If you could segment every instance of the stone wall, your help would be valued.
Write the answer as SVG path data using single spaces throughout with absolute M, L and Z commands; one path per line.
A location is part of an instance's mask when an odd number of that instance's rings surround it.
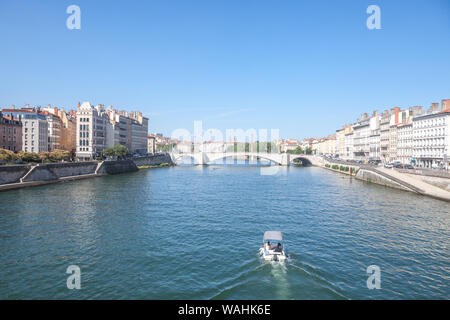
M 172 160 L 169 154 L 155 154 L 157 155 L 152 155 L 140 157 L 137 157 L 132 159 L 137 166 L 138 166 L 159 165 L 163 163 L 168 163 L 169 165 L 173 165 L 173 164 Z
M 390 187 L 404 190 L 411 191 L 411 190 L 402 185 L 375 172 L 367 170 L 361 168 L 357 171 L 356 178 L 365 181 L 381 185 Z
M 97 166 L 97 162 L 66 162 L 68 163 L 42 164 L 34 168 L 30 174 L 23 179 L 23 182 L 38 181 L 48 181 L 57 180 L 63 177 L 75 176 L 89 174 L 93 174 Z
M 435 186 L 450 192 L 450 179 L 444 177 L 428 176 L 422 176 L 417 174 L 413 174 L 415 175 L 410 175 L 417 179 L 419 179 L 427 183 Z
M 132 160 L 119 160 L 115 161 L 104 161 L 101 166 L 96 173 L 101 174 L 117 174 L 129 172 L 134 172 L 139 170 L 136 165 Z
M 7 184 L 20 182 L 20 178 L 21 178 L 28 172 L 31 167 L 31 165 L 10 165 L 6 166 L 0 166 L 0 184 Z

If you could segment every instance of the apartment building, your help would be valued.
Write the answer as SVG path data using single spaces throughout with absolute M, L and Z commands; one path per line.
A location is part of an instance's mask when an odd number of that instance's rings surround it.
M 109 119 L 102 105 L 98 105 L 94 107 L 88 102 L 83 102 L 79 107 L 76 114 L 77 120 L 77 145 L 76 154 L 77 158 L 84 160 L 89 160 L 101 155 L 106 146 L 106 126 Z
M 280 150 L 285 153 L 288 151 L 293 151 L 300 147 L 300 143 L 298 140 L 294 139 L 286 139 L 280 141 Z
M 25 108 L 19 109 L 4 109 L 1 111 L 11 114 L 15 118 L 22 120 L 22 150 L 26 152 L 33 152 L 37 153 L 39 152 L 48 151 L 48 125 L 47 121 L 46 116 L 40 113 L 40 108 L 31 108 L 27 105 Z
M 61 129 L 62 125 L 61 119 L 56 115 L 47 111 L 42 111 L 41 114 L 45 116 L 47 122 L 48 128 L 48 139 L 47 143 L 48 145 L 47 149 L 48 151 L 52 151 L 58 149 L 60 149 L 61 133 Z
M 141 112 L 137 111 L 130 112 L 122 111 L 118 111 L 111 106 L 106 109 L 115 139 L 108 139 L 108 146 L 112 147 L 117 144 L 122 144 L 132 153 L 146 154 L 148 150 L 148 118 L 144 117 Z
M 386 110 L 381 114 L 380 119 L 380 157 L 383 162 L 388 162 L 389 160 L 389 151 L 390 129 L 390 114 L 388 110 Z
M 152 154 L 156 153 L 156 140 L 154 136 L 150 135 L 148 135 L 147 140 L 147 152 L 148 154 Z
M 397 160 L 404 164 L 411 164 L 413 157 L 413 131 L 412 120 L 408 120 L 406 123 L 402 123 L 397 126 L 397 133 L 398 137 L 397 142 L 398 142 L 397 151 Z
M 369 147 L 370 125 L 369 119 L 367 113 L 364 113 L 358 121 L 353 126 L 354 131 L 353 140 L 353 158 L 357 160 L 366 160 L 369 156 L 369 151 L 370 153 Z
M 346 125 L 344 130 L 345 140 L 345 152 L 344 159 L 348 160 L 352 160 L 354 159 L 353 148 L 353 136 L 354 131 L 352 125 Z
M 419 166 L 429 168 L 437 166 L 447 166 L 448 164 L 450 153 L 450 105 L 449 100 L 443 100 L 442 107 L 442 111 L 437 108 L 434 102 L 428 111 L 429 112 L 413 117 L 412 121 L 413 125 L 413 157 Z
M 345 126 L 337 130 L 336 131 L 336 153 L 340 158 L 344 158 L 345 154 Z
M 131 146 L 130 150 L 132 153 L 145 154 L 147 153 L 147 147 L 148 125 L 148 118 L 144 117 L 141 112 L 137 111 L 129 112 L 129 117 L 131 120 Z
M 370 132 L 369 137 L 369 158 L 372 160 L 380 160 L 381 156 L 380 152 L 381 146 L 380 148 L 381 143 L 380 134 L 380 117 L 378 113 L 378 111 L 374 111 L 373 115 L 372 116 L 369 120 L 369 128 Z
M 77 134 L 76 125 L 76 111 L 70 110 L 68 114 L 64 109 L 59 109 L 56 107 L 52 107 L 49 105 L 43 108 L 43 111 L 53 115 L 60 119 L 51 118 L 49 114 L 47 117 L 47 121 L 49 122 L 49 150 L 57 149 L 66 150 L 73 152 L 77 151 L 76 150 L 76 132 Z M 59 128 L 55 127 L 53 123 L 60 127 Z
M 397 151 L 398 125 L 401 121 L 400 118 L 402 113 L 400 111 L 400 107 L 396 107 L 392 109 L 391 110 L 391 114 L 389 126 L 389 141 L 388 158 L 388 162 L 391 162 L 397 160 Z
M 0 138 L 1 136 L 0 144 L 0 148 L 13 151 L 20 151 L 22 147 L 22 122 L 20 118 L 14 118 L 12 114 L 8 115 L 4 115 L 1 111 L 0 114 Z

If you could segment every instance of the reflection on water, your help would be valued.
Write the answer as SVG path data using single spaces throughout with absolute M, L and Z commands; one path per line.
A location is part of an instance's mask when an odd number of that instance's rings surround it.
M 0 298 L 132 299 L 281 299 L 450 298 L 449 282 L 450 264 L 448 245 L 450 234 L 450 204 L 401 191 L 370 184 L 317 168 L 279 167 L 280 171 L 274 175 L 262 174 L 260 164 L 239 160 L 231 165 L 187 166 L 151 170 L 0 193 Z M 268 230 L 283 230 L 290 259 L 285 264 L 264 262 L 255 254 L 261 243 L 263 232 Z M 66 268 L 73 264 L 80 266 L 82 274 L 82 290 L 66 289 Z M 381 268 L 382 290 L 368 290 L 366 268 L 374 264 Z

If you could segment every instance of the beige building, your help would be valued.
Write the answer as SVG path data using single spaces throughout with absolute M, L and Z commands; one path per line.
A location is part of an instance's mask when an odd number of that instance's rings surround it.
M 389 131 L 389 151 L 388 162 L 399 161 L 398 156 L 397 150 L 398 146 L 398 125 L 406 122 L 408 111 L 401 111 L 399 107 L 394 107 L 396 108 L 391 109 L 391 113 Z
M 343 158 L 347 160 L 352 160 L 354 159 L 353 154 L 353 134 L 354 136 L 353 126 L 351 125 L 346 125 L 344 130 L 345 140 L 345 153 Z
M 314 149 L 316 154 L 321 155 L 328 155 L 332 156 L 336 155 L 337 148 L 336 135 L 335 135 L 325 138 L 319 139 L 318 143 L 314 144 L 313 143 Z
M 345 158 L 345 126 L 340 129 L 336 130 L 336 153 L 339 157 L 340 158 Z
M 298 140 L 294 139 L 287 139 L 285 140 L 281 140 L 280 143 L 280 148 L 281 152 L 285 153 L 288 151 L 295 151 L 299 146 L 300 148 L 300 143 Z
M 69 114 L 64 111 L 64 109 L 59 109 L 56 107 L 52 107 L 49 105 L 43 108 L 43 113 L 46 114 L 47 120 L 49 124 L 49 151 L 56 149 L 67 150 L 75 153 L 76 147 L 76 114 L 73 110 L 69 112 Z M 56 119 L 50 115 L 54 115 L 60 119 Z

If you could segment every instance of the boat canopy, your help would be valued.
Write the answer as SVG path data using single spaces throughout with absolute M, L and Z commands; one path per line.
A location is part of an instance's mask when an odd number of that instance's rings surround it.
M 283 239 L 282 233 L 279 231 L 266 231 L 264 234 L 264 236 L 263 241 L 270 240 L 282 241 Z

